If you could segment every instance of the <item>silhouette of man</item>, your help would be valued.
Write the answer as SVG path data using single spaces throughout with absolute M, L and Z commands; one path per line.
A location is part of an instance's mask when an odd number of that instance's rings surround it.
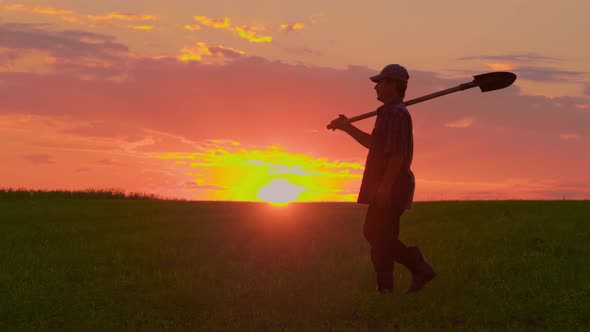
M 409 76 L 407 70 L 399 64 L 389 64 L 377 75 L 370 77 L 375 84 L 377 99 L 384 104 L 378 108 L 375 124 L 371 134 L 365 133 L 347 121 L 347 117 L 341 114 L 332 124 L 334 128 L 346 132 L 362 145 L 369 149 L 357 202 L 361 204 L 368 204 L 363 230 L 364 236 L 370 245 L 370 254 L 377 281 L 377 290 L 382 293 L 393 292 L 393 280 L 394 262 L 398 262 L 407 267 L 412 273 L 412 282 L 406 293 L 418 292 L 424 285 L 435 277 L 436 273 L 424 258 L 418 247 L 407 247 L 399 239 L 400 218 L 406 209 L 412 208 L 415 185 L 414 175 L 410 168 L 413 156 L 413 138 L 411 117 L 403 102 Z

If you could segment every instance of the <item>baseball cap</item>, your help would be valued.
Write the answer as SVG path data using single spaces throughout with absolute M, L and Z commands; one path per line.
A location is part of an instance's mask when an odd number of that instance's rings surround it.
M 396 80 L 403 80 L 408 81 L 409 77 L 408 71 L 402 66 L 398 64 L 387 64 L 381 71 L 378 75 L 372 76 L 370 77 L 371 81 L 376 82 L 384 78 L 390 78 Z

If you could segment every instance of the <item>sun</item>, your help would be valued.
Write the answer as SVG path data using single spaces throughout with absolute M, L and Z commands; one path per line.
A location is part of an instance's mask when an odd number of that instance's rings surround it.
M 296 200 L 302 190 L 306 189 L 304 188 L 293 184 L 285 180 L 281 179 L 275 179 L 267 185 L 259 190 L 258 194 L 258 198 L 263 201 L 271 203 L 273 205 L 279 206 L 283 206 L 291 202 Z

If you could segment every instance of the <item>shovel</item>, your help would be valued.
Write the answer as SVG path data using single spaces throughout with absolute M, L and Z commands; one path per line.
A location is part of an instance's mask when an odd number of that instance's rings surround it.
M 509 86 L 515 81 L 517 77 L 514 73 L 508 72 L 500 72 L 492 72 L 473 76 L 475 79 L 471 82 L 461 84 L 457 86 L 410 100 L 403 103 L 407 106 L 452 93 L 476 87 L 479 87 L 482 92 L 485 92 L 497 90 L 505 88 Z M 335 130 L 334 125 L 338 123 L 338 126 L 368 118 L 376 115 L 378 111 L 374 111 L 352 117 L 347 119 L 345 122 L 339 123 L 340 119 L 333 120 L 327 127 L 327 129 Z

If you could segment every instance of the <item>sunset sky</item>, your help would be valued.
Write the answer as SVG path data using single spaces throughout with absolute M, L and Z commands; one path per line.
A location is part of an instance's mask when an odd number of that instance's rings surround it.
M 367 151 L 344 132 L 327 130 L 326 125 L 341 113 L 351 117 L 380 107 L 370 77 L 392 62 L 402 64 L 411 72 L 406 100 L 471 81 L 473 75 L 499 70 L 516 72 L 518 80 L 506 89 L 485 93 L 473 89 L 410 106 L 414 128 L 414 160 L 412 168 L 416 176 L 415 200 L 472 199 L 590 199 L 590 44 L 586 41 L 590 28 L 590 1 L 412 1 L 265 1 L 105 0 L 0 1 L 0 177 L 0 188 L 61 189 L 114 188 L 196 200 L 317 201 L 356 201 Z M 369 133 L 375 122 L 373 118 L 355 123 Z

